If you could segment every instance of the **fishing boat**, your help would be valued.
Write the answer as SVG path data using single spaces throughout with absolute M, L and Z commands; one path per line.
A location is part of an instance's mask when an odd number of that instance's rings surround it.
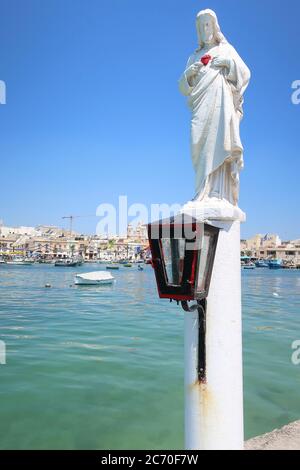
M 281 269 L 282 267 L 282 260 L 280 259 L 273 259 L 269 260 L 269 268 L 272 269 Z
M 6 264 L 11 265 L 32 265 L 34 261 L 20 257 L 16 257 L 12 259 L 7 261 Z
M 253 263 L 249 263 L 242 266 L 243 269 L 251 270 L 255 269 L 255 264 Z
M 56 261 L 55 261 L 54 265 L 57 267 L 71 267 L 80 266 L 82 263 L 82 261 L 78 259 L 74 258 L 63 258 L 65 259 L 60 259 Z
M 139 264 L 138 266 L 138 270 L 141 271 L 143 271 L 144 268 Z
M 126 267 L 132 267 L 132 264 L 130 263 L 124 263 L 123 266 Z
M 258 268 L 267 268 L 269 267 L 269 263 L 264 260 L 258 260 L 255 262 L 255 266 Z
M 109 272 L 103 271 L 96 271 L 94 272 L 84 273 L 80 274 L 76 274 L 74 278 L 74 283 L 77 285 L 101 285 L 110 284 L 114 281 L 114 277 Z
M 244 265 L 249 263 L 251 262 L 251 258 L 248 256 L 241 256 L 240 261 L 241 259 L 241 265 L 244 266 Z
M 294 261 L 288 260 L 283 262 L 282 267 L 284 269 L 297 269 L 297 266 Z
M 107 265 L 106 268 L 108 270 L 119 270 L 119 266 L 114 264 L 110 265 Z

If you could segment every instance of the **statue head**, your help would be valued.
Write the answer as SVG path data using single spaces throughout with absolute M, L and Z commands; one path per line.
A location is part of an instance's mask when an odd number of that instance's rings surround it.
M 196 20 L 196 24 L 198 39 L 199 47 L 202 48 L 206 44 L 211 44 L 215 43 L 218 44 L 222 42 L 227 42 L 224 36 L 221 31 L 215 12 L 209 9 L 201 10 L 197 15 Z

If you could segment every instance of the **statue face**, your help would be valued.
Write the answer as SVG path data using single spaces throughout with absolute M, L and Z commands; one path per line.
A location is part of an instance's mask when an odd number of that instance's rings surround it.
M 210 15 L 207 14 L 203 15 L 199 18 L 199 28 L 200 34 L 202 39 L 205 44 L 209 44 L 213 42 L 214 38 L 214 26 L 213 21 Z

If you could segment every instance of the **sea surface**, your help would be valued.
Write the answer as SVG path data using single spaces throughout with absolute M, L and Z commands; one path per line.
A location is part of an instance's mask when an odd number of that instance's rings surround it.
M 136 266 L 111 272 L 117 278 L 113 286 L 73 286 L 73 273 L 104 269 L 102 265 L 86 264 L 78 268 L 63 268 L 50 265 L 16 266 L 0 265 L 0 339 L 6 343 L 6 365 L 0 365 L 0 449 L 181 449 L 183 444 L 183 310 L 174 303 L 158 299 L 151 266 L 145 266 L 144 271 L 138 271 Z M 246 438 L 266 432 L 300 418 L 300 366 L 292 363 L 292 342 L 300 339 L 300 271 L 257 269 L 242 272 L 245 423 Z M 52 288 L 45 288 L 46 283 L 51 284 Z

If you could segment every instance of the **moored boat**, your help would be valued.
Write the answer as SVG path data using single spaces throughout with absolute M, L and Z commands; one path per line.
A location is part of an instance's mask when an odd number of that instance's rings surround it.
M 255 264 L 253 263 L 248 263 L 241 266 L 243 267 L 241 268 L 249 270 L 251 269 L 251 270 L 255 269 Z
M 292 261 L 287 261 L 283 263 L 282 268 L 285 269 L 297 269 L 297 265 Z
M 20 257 L 16 257 L 12 259 L 7 261 L 6 264 L 11 265 L 31 265 L 35 262 L 32 260 Z
M 109 272 L 103 271 L 97 271 L 93 272 L 76 274 L 74 278 L 74 283 L 77 285 L 101 285 L 110 284 L 114 281 L 114 277 Z
M 66 258 L 62 259 L 59 259 L 53 264 L 57 267 L 71 267 L 80 266 L 82 263 L 82 261 L 78 259 L 72 258 Z
M 258 268 L 267 268 L 269 267 L 269 263 L 264 260 L 258 260 L 255 262 L 255 266 Z
M 273 259 L 269 260 L 269 268 L 272 269 L 281 269 L 282 267 L 282 260 L 280 259 Z

